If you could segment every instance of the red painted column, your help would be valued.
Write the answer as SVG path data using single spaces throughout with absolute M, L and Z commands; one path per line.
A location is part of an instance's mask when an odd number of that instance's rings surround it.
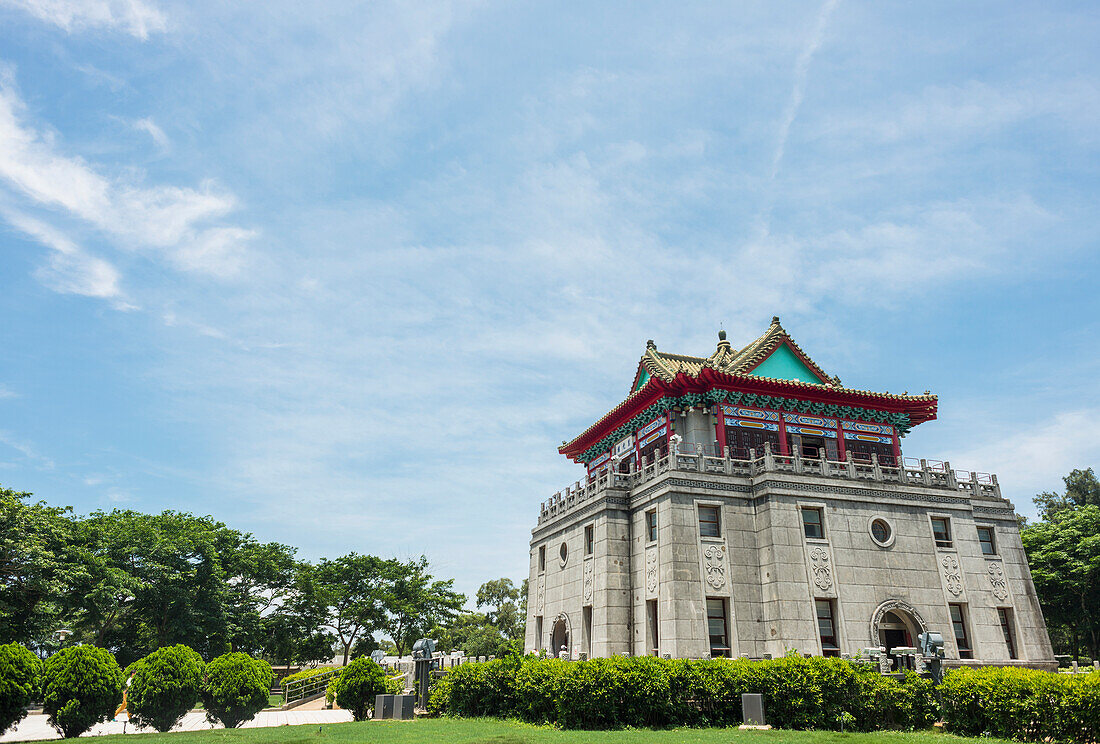
M 896 427 L 893 427 L 894 432 L 892 436 L 892 445 L 897 467 L 901 467 L 901 454 L 899 438 Z
M 846 461 L 846 449 L 844 435 L 844 431 L 841 419 L 838 418 L 836 426 L 838 438 L 838 461 Z
M 715 426 L 718 446 L 717 456 L 724 456 L 725 447 L 727 446 L 726 439 L 724 419 L 724 414 L 720 403 L 715 405 L 717 413 Z
M 779 436 L 780 442 L 780 450 L 779 454 L 786 456 L 791 455 L 788 444 L 785 419 L 783 411 L 779 411 L 778 414 Z

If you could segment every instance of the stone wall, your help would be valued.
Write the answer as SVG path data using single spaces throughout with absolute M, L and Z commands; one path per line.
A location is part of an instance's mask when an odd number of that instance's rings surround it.
M 788 652 L 822 654 L 814 599 L 832 599 L 840 651 L 852 654 L 879 643 L 875 621 L 891 608 L 912 620 L 914 633 L 927 629 L 944 634 L 948 659 L 960 659 L 947 605 L 962 605 L 975 661 L 961 663 L 1022 663 L 1048 667 L 1054 660 L 1010 504 L 974 478 L 969 485 L 943 473 L 926 474 L 915 470 L 898 475 L 847 464 L 791 463 L 789 458 L 775 467 L 675 453 L 651 468 L 649 477 L 604 478 L 604 488 L 584 487 L 543 513 L 532 539 L 527 651 L 546 649 L 558 617 L 568 629 L 572 655 L 652 654 L 652 602 L 656 602 L 658 654 L 694 659 L 710 655 L 706 610 L 706 598 L 726 599 L 731 653 L 756 658 Z M 699 536 L 698 506 L 720 506 L 721 536 Z M 800 508 L 822 509 L 825 535 L 822 539 L 805 538 Z M 937 547 L 932 534 L 932 516 L 949 518 L 953 537 L 951 547 Z M 1018 660 L 1011 662 L 996 608 L 1009 609 Z M 983 556 L 976 529 L 979 524 L 995 530 L 996 555 Z M 881 545 L 870 533 L 873 519 L 882 519 L 890 526 L 890 539 Z M 647 540 L 646 511 L 657 510 L 657 541 Z M 585 556 L 585 526 L 594 528 L 594 552 Z M 546 546 L 546 570 L 538 571 L 538 550 Z M 561 544 L 566 544 L 566 561 L 561 561 Z M 535 636 L 541 616 L 542 636 Z

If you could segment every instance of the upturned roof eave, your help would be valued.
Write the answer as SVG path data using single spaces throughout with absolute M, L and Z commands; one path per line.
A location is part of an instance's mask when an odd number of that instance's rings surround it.
M 705 392 L 712 389 L 725 389 L 758 394 L 787 394 L 814 402 L 855 405 L 908 414 L 913 426 L 937 418 L 938 397 L 931 393 L 917 396 L 900 395 L 848 388 L 827 384 L 820 384 L 757 376 L 743 373 L 724 373 L 705 366 L 698 376 L 690 376 L 681 371 L 669 382 L 653 377 L 640 389 L 631 395 L 572 440 L 559 447 L 559 453 L 572 458 L 583 452 L 646 407 L 666 395 L 680 395 Z

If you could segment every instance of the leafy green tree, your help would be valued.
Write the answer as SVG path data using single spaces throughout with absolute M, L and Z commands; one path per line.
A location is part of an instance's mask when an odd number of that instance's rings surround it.
M 267 662 L 252 658 L 242 652 L 231 652 L 211 660 L 207 665 L 201 691 L 201 695 L 208 720 L 212 723 L 220 722 L 227 728 L 235 728 L 250 720 L 267 705 L 270 688 L 275 678 Z
M 269 614 L 298 609 L 290 600 L 295 593 L 297 579 L 300 567 L 294 556 L 296 549 L 279 543 L 260 543 L 250 534 L 221 527 L 214 533 L 217 552 L 226 583 L 225 612 L 227 637 L 232 649 L 255 653 L 264 648 L 267 635 L 263 619 Z M 315 629 L 315 624 L 307 633 Z
M 1037 495 L 1033 500 L 1038 507 L 1042 517 L 1048 519 L 1055 516 L 1058 512 L 1078 506 L 1091 505 L 1100 505 L 1100 484 L 1092 468 L 1083 470 L 1075 469 L 1063 478 L 1066 488 L 1064 493 L 1046 492 Z
M 0 735 L 16 724 L 26 715 L 28 705 L 38 696 L 41 670 L 41 663 L 38 657 L 22 645 L 13 643 L 0 645 Z
M 384 672 L 380 666 L 368 657 L 359 657 L 350 662 L 341 673 L 335 684 L 335 701 L 341 708 L 351 711 L 355 721 L 365 720 L 373 710 L 376 696 L 387 692 Z
M 1058 629 L 1065 629 L 1065 634 L 1072 639 L 1072 653 L 1078 657 L 1082 645 L 1087 649 L 1091 658 L 1100 658 L 1100 615 L 1096 610 L 1100 605 L 1100 506 L 1087 504 L 1057 508 L 1041 521 L 1025 529 L 1021 534 L 1041 607 L 1055 639 L 1059 636 Z
M 74 623 L 86 640 L 116 649 L 125 663 L 140 657 L 151 650 L 180 642 L 209 657 L 228 648 L 226 613 L 228 589 L 217 551 L 217 532 L 225 526 L 210 518 L 169 511 L 154 516 L 128 510 L 106 512 L 95 512 L 81 522 L 78 532 L 80 552 L 85 564 L 84 579 L 74 582 L 67 603 L 71 609 Z
M 334 631 L 343 653 L 343 663 L 347 665 L 351 649 L 358 638 L 372 634 L 383 626 L 389 594 L 387 577 L 392 573 L 387 562 L 374 556 L 362 555 L 353 552 L 334 560 L 322 559 L 303 580 L 312 583 L 320 606 L 326 609 L 325 626 Z
M 385 603 L 385 628 L 397 648 L 399 656 L 408 653 L 417 639 L 425 636 L 434 625 L 443 625 L 450 621 L 464 604 L 465 596 L 453 591 L 453 580 L 435 580 L 428 572 L 428 560 L 423 555 L 418 559 L 405 562 L 387 561 L 387 576 L 388 592 Z
M 57 625 L 60 611 L 59 600 L 66 584 L 76 570 L 70 546 L 72 525 L 69 508 L 50 507 L 43 502 L 29 503 L 30 494 L 0 487 L 0 642 L 20 642 L 42 647 Z
M 477 592 L 477 608 L 485 606 L 492 608 L 487 613 L 488 620 L 506 640 L 513 640 L 522 637 L 526 620 L 526 610 L 525 605 L 522 611 L 517 603 L 521 596 L 521 591 L 516 589 L 512 581 L 506 577 L 484 583 Z
M 50 724 L 65 738 L 77 737 L 96 724 L 111 717 L 122 697 L 123 672 L 112 655 L 107 650 L 87 645 L 64 648 L 46 660 L 43 667 L 42 686 L 44 709 Z
M 135 663 L 128 691 L 128 704 L 133 719 L 139 726 L 150 726 L 161 732 L 166 732 L 176 725 L 198 700 L 203 678 L 204 665 L 200 655 L 185 645 L 176 645 L 159 649 Z

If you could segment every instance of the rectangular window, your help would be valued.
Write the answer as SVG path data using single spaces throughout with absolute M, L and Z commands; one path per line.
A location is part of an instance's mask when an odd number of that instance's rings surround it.
M 822 647 L 823 656 L 839 656 L 839 650 L 834 615 L 834 608 L 833 601 L 829 599 L 816 599 L 815 603 L 817 619 Z
M 732 654 L 729 641 L 726 607 L 726 600 L 722 598 L 706 598 L 708 633 L 712 657 L 728 657 Z
M 583 608 L 584 647 L 588 658 L 592 658 L 592 606 L 587 606 Z
M 658 614 L 658 605 L 657 600 L 647 600 L 647 642 L 646 655 L 659 656 L 659 637 Z
M 539 572 L 545 572 L 545 546 L 540 546 L 538 554 L 538 568 Z
M 823 519 L 822 509 L 818 508 L 802 507 L 801 512 L 805 536 L 808 538 L 824 538 Z
M 592 555 L 594 551 L 594 525 L 589 525 L 585 527 L 585 555 Z
M 542 638 L 543 620 L 542 616 L 536 616 L 535 621 L 535 641 L 534 648 L 536 652 L 542 651 Z
M 652 542 L 657 540 L 657 513 L 655 509 L 647 511 L 645 515 L 646 521 L 647 537 L 647 541 Z
M 978 527 L 977 532 L 979 541 L 983 555 L 996 555 L 996 549 L 994 535 L 994 529 L 991 527 Z
M 972 659 L 973 655 L 968 636 L 963 606 L 959 604 L 949 604 L 950 616 L 959 653 L 960 659 Z
M 936 547 L 947 548 L 952 548 L 952 543 L 949 519 L 944 517 L 932 517 L 931 519 Z
M 1009 659 L 1018 659 L 1017 654 L 1014 634 L 1012 624 L 1012 613 L 1011 609 L 1005 608 L 997 608 L 998 616 L 1002 631 L 1007 647 Z
M 700 535 L 704 537 L 720 537 L 719 515 L 720 513 L 719 507 L 713 506 L 699 506 L 699 523 Z

